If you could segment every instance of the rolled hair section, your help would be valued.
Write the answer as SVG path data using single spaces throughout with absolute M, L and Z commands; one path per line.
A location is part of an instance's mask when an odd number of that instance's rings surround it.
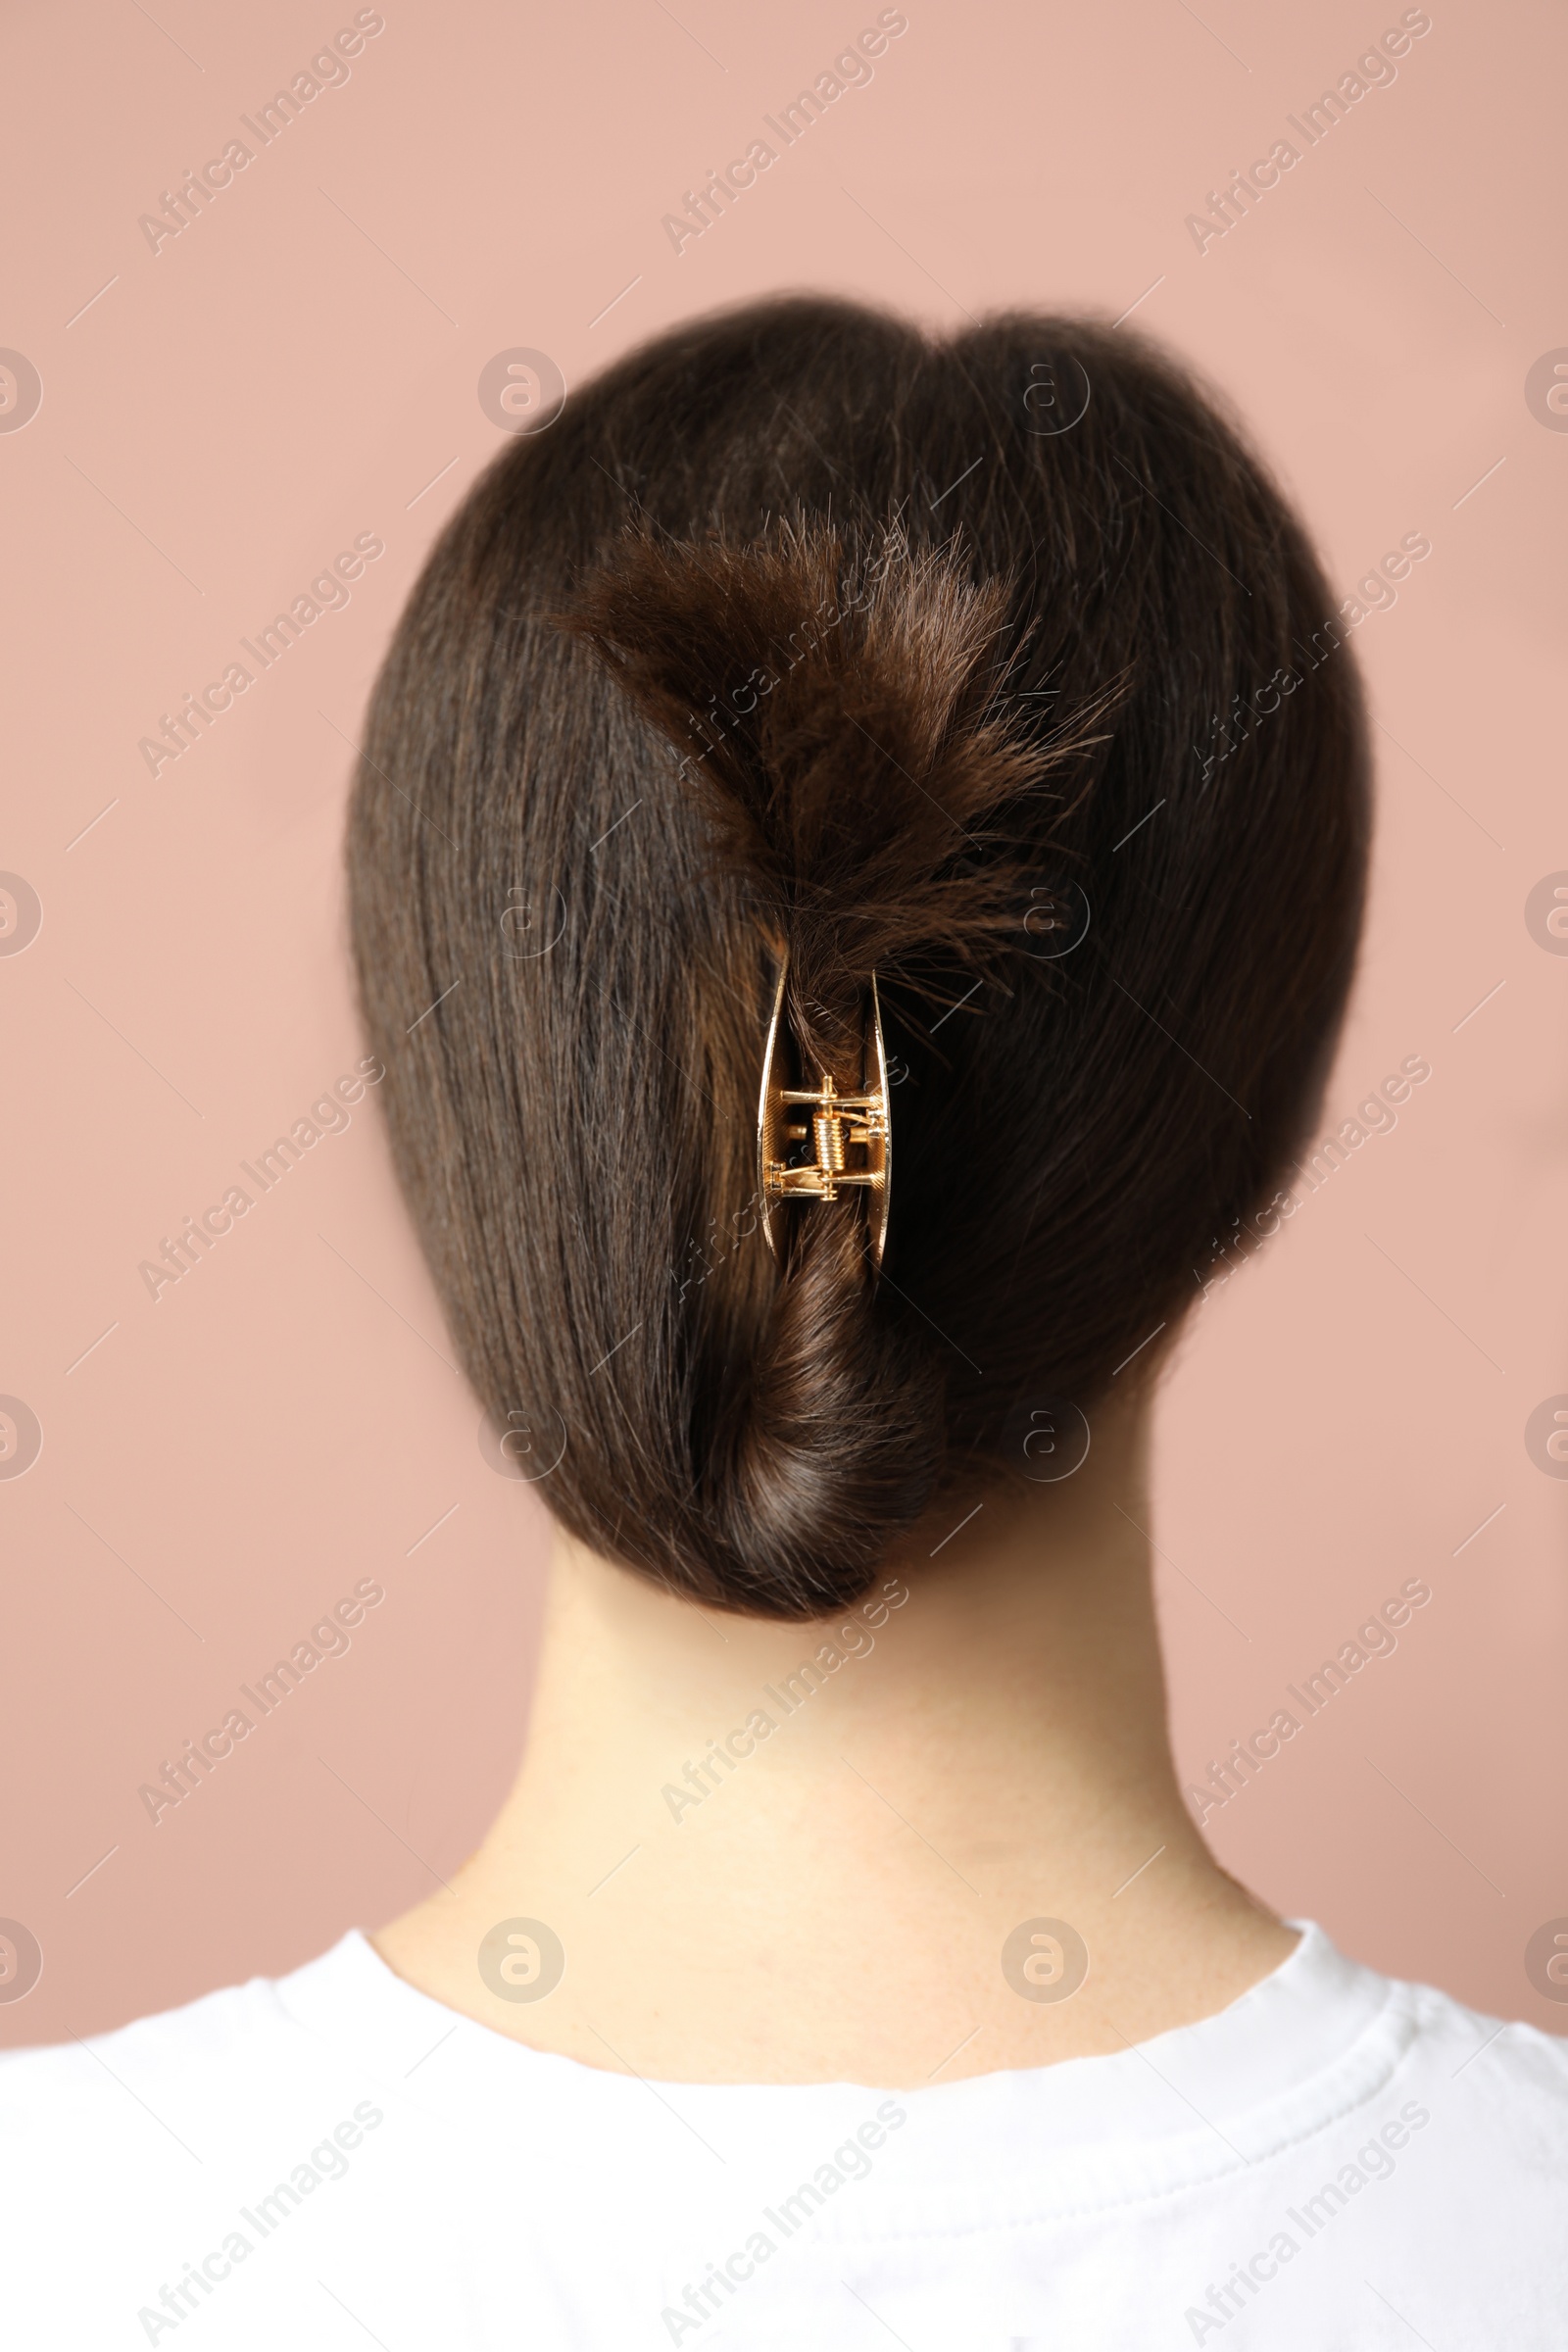
M 860 1086 L 871 975 L 949 1012 L 1017 934 L 1042 803 L 1088 746 L 1102 704 L 1072 727 L 1042 728 L 1010 690 L 1017 640 L 1010 582 L 970 578 L 960 545 L 916 551 L 896 525 L 865 534 L 852 550 L 828 524 L 802 517 L 756 545 L 678 541 L 636 530 L 587 579 L 560 624 L 588 645 L 677 759 L 676 785 L 694 804 L 715 869 L 731 877 L 772 958 L 788 960 L 784 1014 L 805 1071 L 830 1073 L 841 1094 Z M 708 1524 L 725 1551 L 731 1581 L 765 1563 L 761 1593 L 791 1614 L 822 1614 L 863 1592 L 891 1538 L 921 1513 L 947 1469 L 946 1377 L 938 1347 L 872 1269 L 863 1197 L 781 1203 L 772 1213 L 780 1253 L 729 1442 L 704 1482 Z M 897 1197 L 889 1248 L 897 1264 Z

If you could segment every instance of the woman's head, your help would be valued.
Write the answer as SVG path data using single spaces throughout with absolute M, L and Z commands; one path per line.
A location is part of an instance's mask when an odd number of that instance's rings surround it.
M 374 695 L 348 844 L 357 964 L 401 1177 L 467 1372 L 494 1423 L 551 1433 L 541 1495 L 580 1541 L 684 1592 L 760 1615 L 817 1616 L 862 1593 L 892 1542 L 929 1506 L 1022 1462 L 1031 1416 L 1068 1403 L 1091 1415 L 1130 1354 L 1195 1299 L 1218 1237 L 1264 1202 L 1312 1116 L 1352 967 L 1367 847 L 1367 764 L 1358 690 L 1322 577 L 1289 510 L 1227 423 L 1178 370 L 1115 329 L 1007 317 L 945 341 L 852 304 L 795 299 L 697 322 L 658 339 L 574 395 L 551 431 L 509 445 L 447 527 L 411 601 Z M 788 955 L 787 1047 L 806 1079 L 858 1085 L 874 969 L 892 1056 L 893 1183 L 886 1259 L 874 1269 L 864 1195 L 775 1205 L 766 1249 L 757 1195 L 757 1101 L 774 981 Z

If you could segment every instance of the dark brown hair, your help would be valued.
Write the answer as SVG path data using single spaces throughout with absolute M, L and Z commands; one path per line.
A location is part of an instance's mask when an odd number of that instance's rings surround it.
M 510 445 L 476 484 L 427 561 L 376 687 L 351 817 L 349 859 L 358 974 L 401 1177 L 467 1372 L 493 1423 L 552 1432 L 543 1498 L 588 1545 L 716 1605 L 779 1618 L 823 1615 L 866 1590 L 891 1541 L 936 1499 L 1004 1470 L 1045 1400 L 1093 1408 L 1129 1353 L 1193 1300 L 1219 1235 L 1260 1207 L 1312 1117 L 1354 960 L 1367 851 L 1367 757 L 1358 687 L 1303 533 L 1235 429 L 1173 365 L 1119 330 L 1009 316 L 946 340 L 850 303 L 795 298 L 681 326 L 573 393 L 551 429 Z M 869 1262 L 864 1196 L 774 1207 L 767 1250 L 756 1201 L 756 1110 L 768 1005 L 787 950 L 789 1033 L 805 1063 L 858 1083 L 869 977 L 876 970 L 894 1057 L 892 1220 L 882 1275 Z

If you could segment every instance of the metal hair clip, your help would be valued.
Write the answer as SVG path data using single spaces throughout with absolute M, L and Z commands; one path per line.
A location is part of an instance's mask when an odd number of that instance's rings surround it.
M 870 982 L 870 1014 L 859 1094 L 838 1094 L 831 1072 L 819 1069 L 816 1088 L 788 1087 L 775 1078 L 788 967 L 787 955 L 781 963 L 764 1052 L 758 1122 L 759 1188 L 762 1208 L 762 1228 L 769 1250 L 778 1253 L 768 1215 L 774 1202 L 785 1200 L 835 1200 L 846 1186 L 870 1192 L 869 1236 L 873 1266 L 880 1268 L 887 1236 L 891 1186 L 891 1137 L 886 1051 L 875 975 Z M 789 1106 L 810 1106 L 810 1120 L 790 1117 Z

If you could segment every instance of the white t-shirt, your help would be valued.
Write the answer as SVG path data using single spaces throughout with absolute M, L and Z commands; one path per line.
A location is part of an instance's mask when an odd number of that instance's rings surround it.
M 527 2048 L 460 2016 L 399 1981 L 358 1932 L 292 1976 L 233 1987 L 86 2043 L 14 2052 L 0 2063 L 0 2342 L 34 2352 L 107 2352 L 152 2343 L 225 2352 L 1152 2352 L 1205 2343 L 1232 2352 L 1560 2350 L 1568 2340 L 1568 2043 L 1352 1965 L 1310 1924 L 1281 1968 L 1217 2016 L 1123 2052 L 892 2093 L 848 2083 L 754 2087 L 649 2082 Z

